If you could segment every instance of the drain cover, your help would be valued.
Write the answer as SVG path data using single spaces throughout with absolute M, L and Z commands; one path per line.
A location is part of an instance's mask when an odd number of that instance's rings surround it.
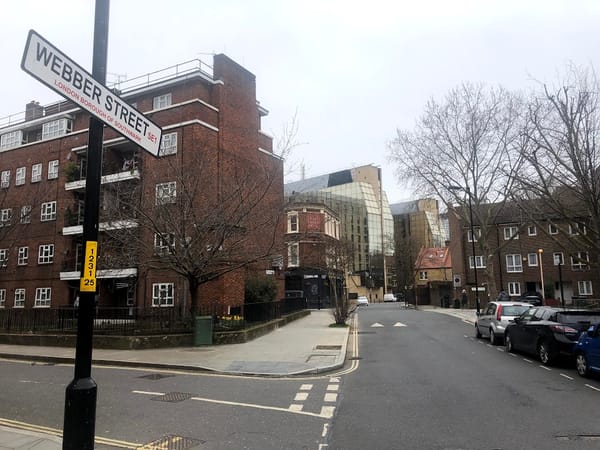
M 144 375 L 137 378 L 139 378 L 153 380 L 158 380 L 164 378 L 172 377 L 175 375 L 166 375 L 154 373 L 155 374 Z
M 191 398 L 194 394 L 175 392 L 171 392 L 162 395 L 156 396 L 151 398 L 151 400 L 167 402 L 180 402 Z
M 339 350 L 343 347 L 340 345 L 317 345 L 315 348 L 315 349 L 320 350 Z
M 157 440 L 137 448 L 136 450 L 185 450 L 200 444 L 204 444 L 206 441 L 179 436 L 169 435 L 161 438 Z

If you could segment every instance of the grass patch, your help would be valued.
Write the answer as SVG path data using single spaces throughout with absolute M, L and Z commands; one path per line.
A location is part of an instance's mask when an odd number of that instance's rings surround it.
M 329 325 L 329 327 L 336 328 L 344 328 L 350 326 L 346 323 L 342 324 L 333 323 Z

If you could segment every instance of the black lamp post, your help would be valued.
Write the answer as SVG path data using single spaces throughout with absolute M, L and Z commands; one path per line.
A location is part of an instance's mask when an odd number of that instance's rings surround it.
M 477 271 L 476 258 L 475 237 L 473 216 L 473 212 L 471 194 L 469 187 L 464 188 L 460 186 L 448 186 L 448 189 L 453 190 L 461 190 L 467 193 L 468 200 L 470 223 L 471 241 L 472 245 L 473 263 L 475 285 L 476 307 L 476 311 L 478 315 L 480 312 L 480 304 Z
M 555 255 L 555 262 L 558 266 L 559 280 L 561 296 L 561 301 L 563 309 L 565 309 L 565 303 L 563 287 L 562 272 L 562 254 L 558 254 L 560 255 Z

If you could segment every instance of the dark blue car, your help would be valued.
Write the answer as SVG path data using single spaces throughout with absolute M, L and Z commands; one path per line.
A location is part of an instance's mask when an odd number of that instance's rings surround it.
M 600 324 L 596 324 L 588 328 L 587 332 L 582 334 L 577 343 L 574 350 L 576 361 L 576 369 L 579 375 L 583 377 L 589 376 L 592 371 L 596 372 L 600 372 Z

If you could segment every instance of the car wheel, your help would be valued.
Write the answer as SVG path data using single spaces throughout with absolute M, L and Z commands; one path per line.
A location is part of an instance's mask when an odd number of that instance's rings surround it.
M 476 338 L 481 338 L 482 336 L 482 335 L 476 323 L 475 328 L 476 332 L 475 335 L 476 333 Z
M 548 343 L 542 342 L 538 345 L 538 355 L 541 362 L 545 365 L 551 364 L 550 363 L 552 359 L 548 346 Z
M 590 371 L 586 356 L 582 353 L 578 353 L 576 356 L 576 369 L 578 374 L 583 377 L 587 377 L 589 375 Z
M 498 342 L 497 338 L 493 329 L 490 329 L 489 333 L 490 335 L 490 342 L 492 345 L 496 345 Z
M 514 352 L 514 349 L 511 337 L 510 338 L 510 334 L 507 333 L 505 336 L 505 345 L 506 351 L 511 353 Z

